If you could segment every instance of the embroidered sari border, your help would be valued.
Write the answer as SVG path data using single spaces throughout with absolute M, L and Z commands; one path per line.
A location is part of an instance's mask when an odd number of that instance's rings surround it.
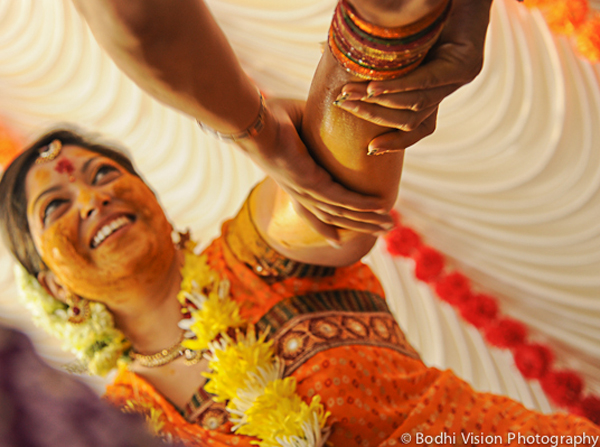
M 419 359 L 419 355 L 410 345 L 391 314 L 386 312 L 358 312 L 327 311 L 298 316 L 292 319 L 273 337 L 277 354 L 282 359 L 284 370 L 284 376 L 289 376 L 305 362 L 310 358 L 320 352 L 343 346 L 354 345 L 366 345 L 386 348 L 394 350 L 413 359 Z
M 272 334 L 276 333 L 281 327 L 294 317 L 310 313 L 333 311 L 360 312 L 390 312 L 385 300 L 378 295 L 370 292 L 348 289 L 336 289 L 338 290 L 323 291 L 289 297 L 281 301 L 271 308 L 265 314 L 256 324 L 257 330 L 262 331 L 268 330 Z

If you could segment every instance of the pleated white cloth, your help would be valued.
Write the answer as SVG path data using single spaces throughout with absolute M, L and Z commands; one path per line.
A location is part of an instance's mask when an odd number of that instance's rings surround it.
M 495 0 L 486 51 L 486 61 L 481 76 L 443 102 L 436 133 L 407 151 L 398 211 L 430 244 L 447 255 L 451 263 L 473 279 L 474 287 L 498 297 L 503 312 L 528 324 L 536 339 L 553 345 L 561 365 L 581 371 L 590 390 L 600 394 L 600 66 L 577 57 L 566 39 L 552 37 L 542 17 L 511 0 Z M 124 77 L 98 46 L 68 0 L 0 1 L 0 120 L 29 139 L 48 126 L 70 121 L 129 147 L 137 165 L 158 194 L 172 221 L 180 228 L 189 228 L 205 243 L 217 235 L 222 221 L 235 213 L 252 185 L 263 175 L 237 150 L 202 133 L 191 119 L 155 102 Z M 549 411 L 551 407 L 537 383 L 528 383 L 519 375 L 508 352 L 488 348 L 479 333 L 460 319 L 450 307 L 438 300 L 428 287 L 414 279 L 412 262 L 390 258 L 380 243 L 367 259 L 382 281 L 401 326 L 429 365 L 451 368 L 478 388 L 508 395 L 533 408 Z M 305 98 L 335 4 L 333 0 L 209 0 L 209 4 L 250 76 L 267 94 Z M 61 351 L 57 342 L 34 328 L 25 309 L 18 303 L 10 256 L 4 246 L 0 246 L 0 322 L 26 330 L 44 358 L 54 365 L 67 364 L 73 357 Z M 100 392 L 105 382 L 97 378 L 83 378 Z

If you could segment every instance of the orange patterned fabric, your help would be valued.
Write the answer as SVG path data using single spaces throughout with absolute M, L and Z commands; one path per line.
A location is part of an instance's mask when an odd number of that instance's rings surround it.
M 223 235 L 206 249 L 211 267 L 230 280 L 232 297 L 241 303 L 243 316 L 264 329 L 268 327 L 286 364 L 286 374 L 296 377 L 298 394 L 307 401 L 317 393 L 330 415 L 328 422 L 332 429 L 327 444 L 333 446 L 380 447 L 400 445 L 446 444 L 450 445 L 495 444 L 502 439 L 501 445 L 543 445 L 547 435 L 547 445 L 561 445 L 560 436 L 579 435 L 583 445 L 594 445 L 594 436 L 600 436 L 600 429 L 585 419 L 561 414 L 543 415 L 529 410 L 508 398 L 477 392 L 451 372 L 426 367 L 408 343 L 386 309 L 381 286 L 368 267 L 360 263 L 348 267 L 325 271 L 315 266 L 307 266 L 284 259 L 267 247 L 254 230 L 246 205 L 236 219 L 223 225 Z M 214 406 L 196 423 L 187 422 L 174 407 L 143 379 L 123 368 L 112 386 L 108 388 L 106 398 L 116 404 L 152 416 L 153 426 L 163 435 L 182 440 L 192 446 L 250 445 L 252 438 L 230 434 L 230 422 L 221 425 L 219 421 L 221 407 Z M 573 444 L 573 438 L 564 438 L 562 444 Z M 486 440 L 481 436 L 500 436 Z

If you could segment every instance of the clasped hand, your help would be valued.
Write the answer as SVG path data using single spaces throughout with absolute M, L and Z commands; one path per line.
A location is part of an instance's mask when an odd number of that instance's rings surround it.
M 485 39 L 489 20 L 491 0 L 454 0 L 452 12 L 436 45 L 431 49 L 423 63 L 416 69 L 405 76 L 389 81 L 378 81 L 346 84 L 336 104 L 358 117 L 384 127 L 395 129 L 372 140 L 368 149 L 370 154 L 379 154 L 405 149 L 431 134 L 435 130 L 439 105 L 442 100 L 462 86 L 472 81 L 482 71 Z
M 347 84 L 342 90 L 340 107 L 361 118 L 392 130 L 377 137 L 370 142 L 368 152 L 379 154 L 406 149 L 434 131 L 440 102 L 447 96 L 476 77 L 482 69 L 485 38 L 489 21 L 491 0 L 455 0 L 452 12 L 437 44 L 433 47 L 424 63 L 414 71 L 398 79 Z M 341 228 L 374 234 L 380 234 L 390 229 L 393 223 L 390 215 L 380 199 L 362 195 L 347 189 L 332 179 L 328 172 L 315 163 L 297 133 L 302 118 L 303 102 L 290 100 L 275 100 L 269 102 L 270 118 L 273 131 L 259 142 L 242 144 L 252 159 L 288 193 L 295 202 L 297 211 L 320 233 L 335 245 L 340 240 L 336 228 Z

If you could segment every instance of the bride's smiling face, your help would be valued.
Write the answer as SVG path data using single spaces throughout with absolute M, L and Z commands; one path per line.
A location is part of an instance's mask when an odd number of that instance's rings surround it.
M 26 177 L 27 217 L 34 244 L 43 261 L 64 286 L 80 296 L 101 301 L 112 294 L 122 295 L 128 288 L 162 274 L 168 268 L 173 258 L 174 249 L 171 240 L 171 227 L 154 194 L 140 178 L 130 173 L 115 161 L 81 147 L 66 145 L 55 160 L 33 165 Z

